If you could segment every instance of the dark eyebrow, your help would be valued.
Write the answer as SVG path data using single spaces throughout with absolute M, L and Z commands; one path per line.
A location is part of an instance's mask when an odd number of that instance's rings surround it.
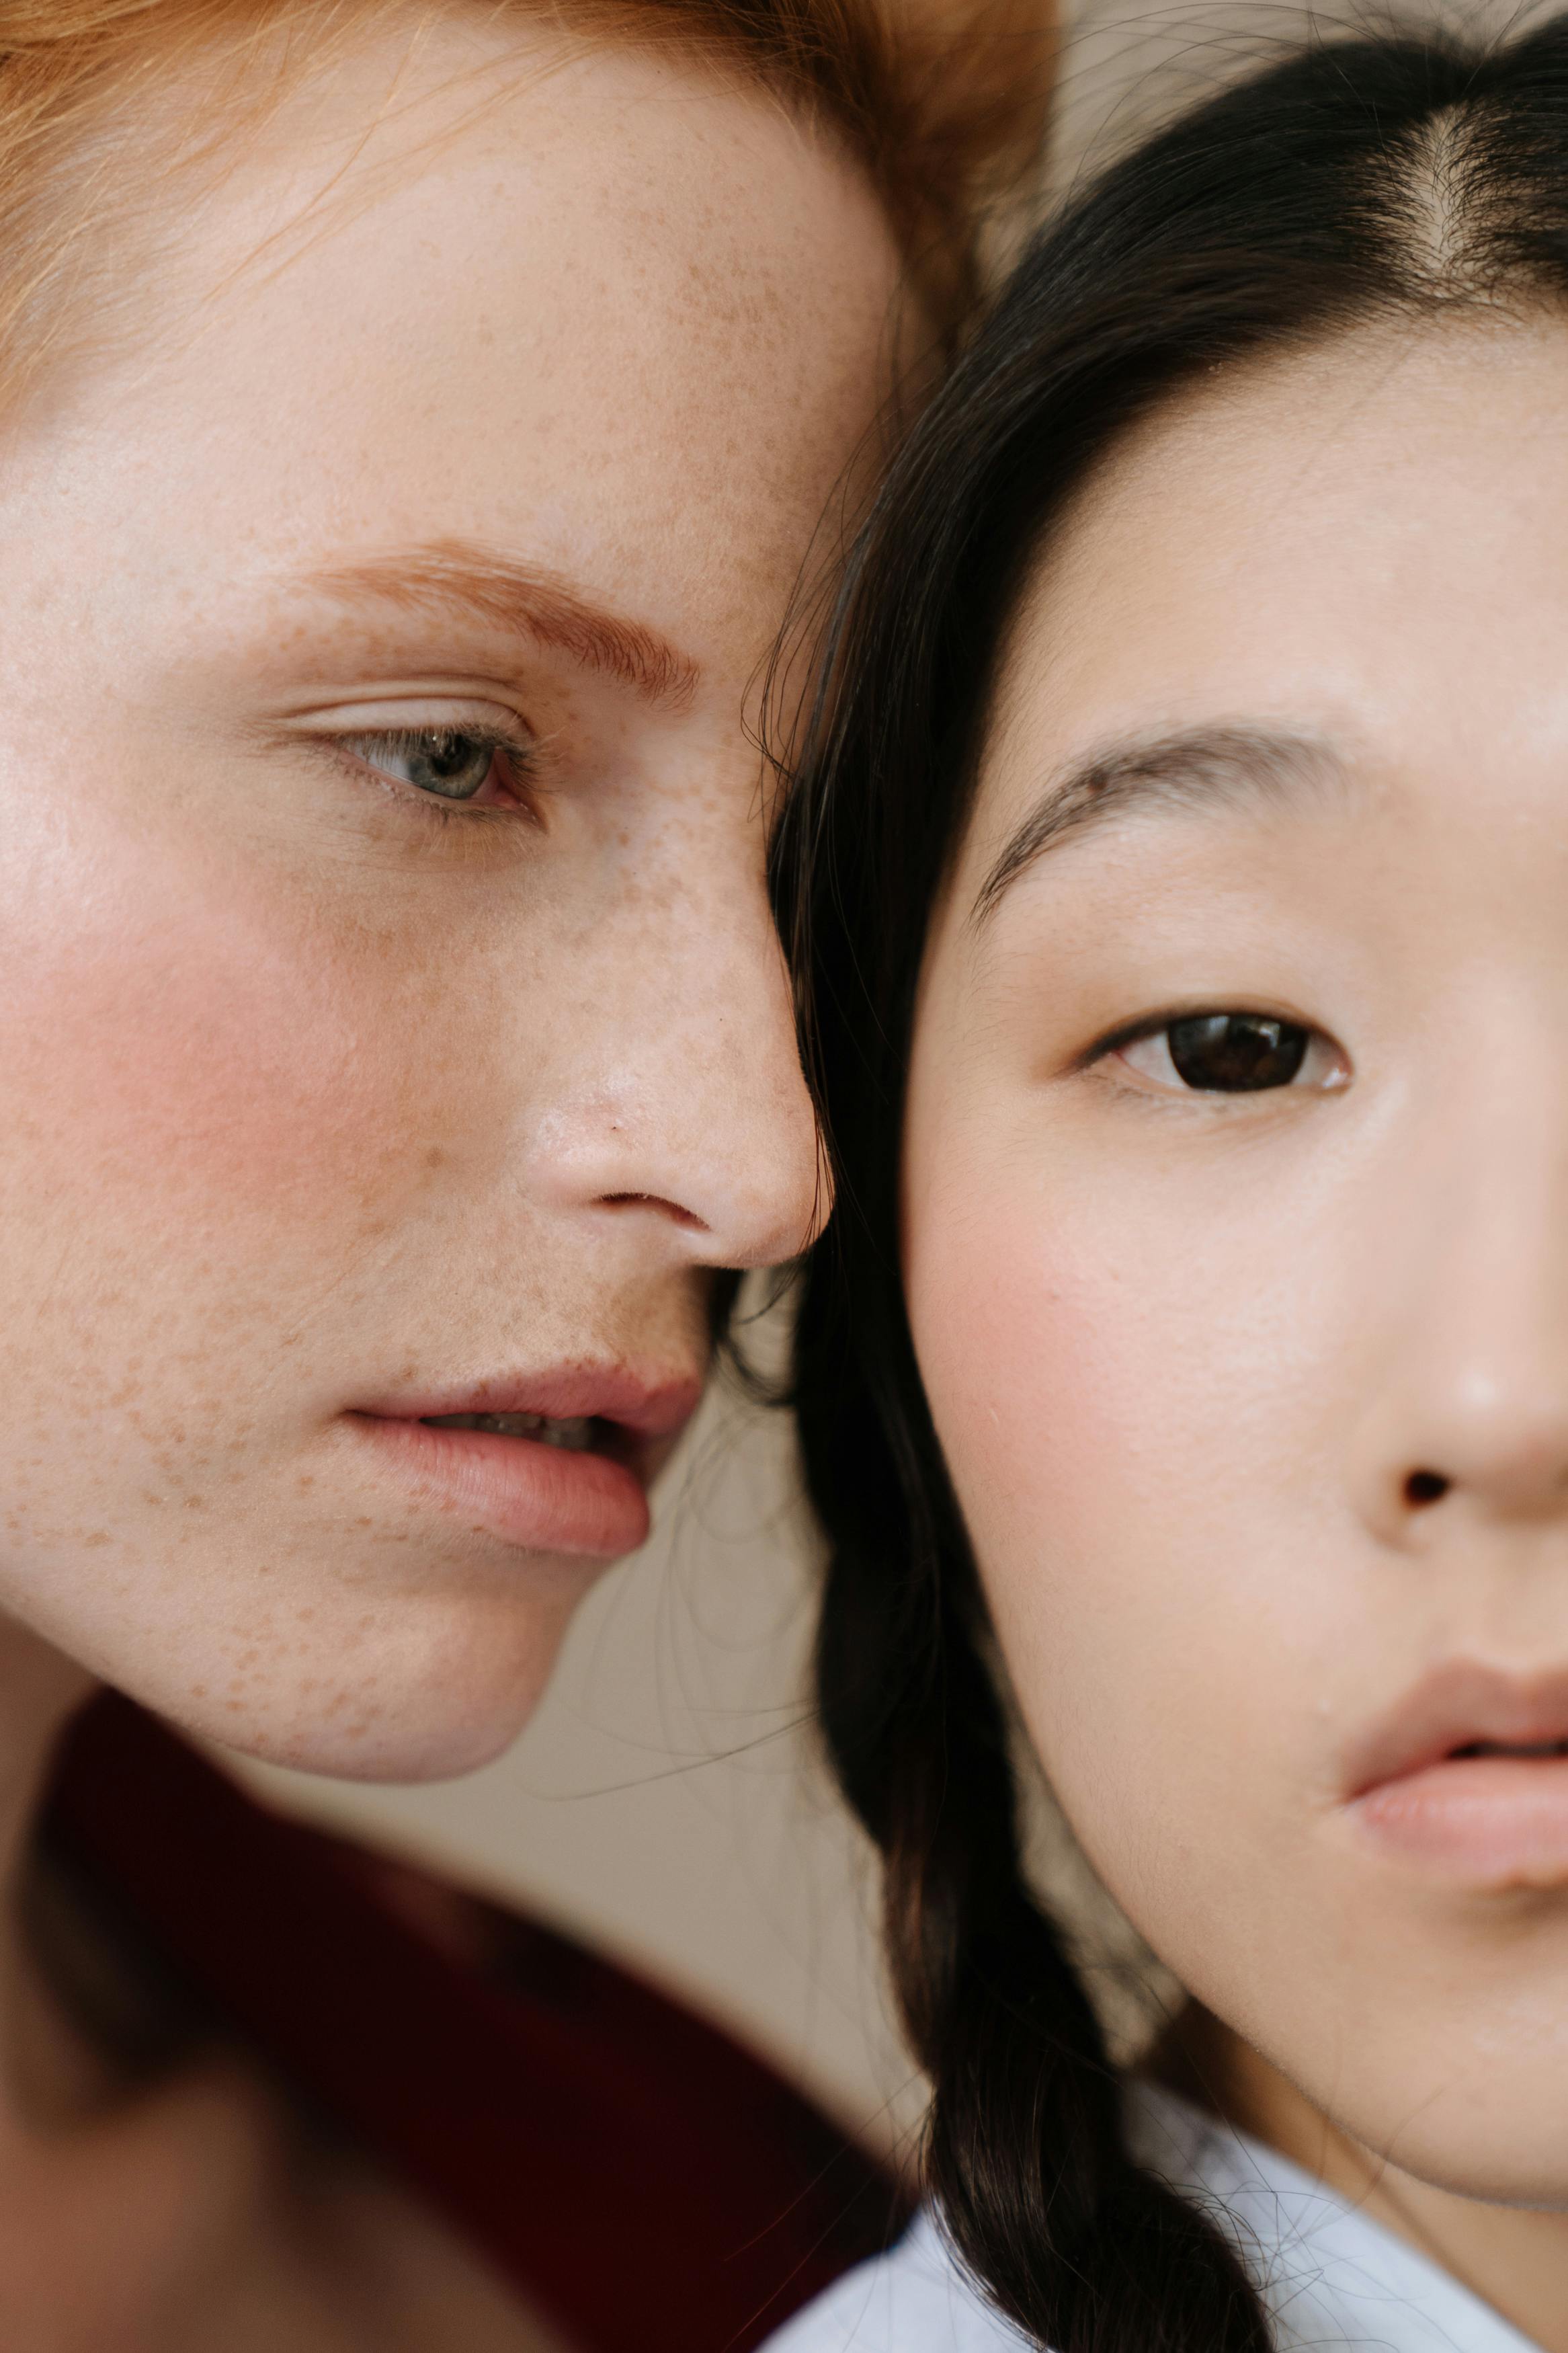
M 1343 783 L 1346 771 L 1328 744 L 1313 736 L 1232 725 L 1124 740 L 1102 746 L 1056 780 L 1009 839 L 993 866 L 976 899 L 971 921 L 983 925 L 1016 880 L 1065 839 L 1152 803 L 1180 809 L 1205 809 L 1220 805 L 1279 807 L 1308 789 Z
M 689 703 L 700 676 L 699 666 L 646 625 L 597 607 L 548 572 L 524 565 L 480 545 L 454 539 L 386 552 L 312 573 L 304 586 L 349 604 L 373 600 L 404 612 L 448 618 L 455 615 L 474 617 L 563 653 L 575 662 L 623 681 L 649 702 L 680 709 Z

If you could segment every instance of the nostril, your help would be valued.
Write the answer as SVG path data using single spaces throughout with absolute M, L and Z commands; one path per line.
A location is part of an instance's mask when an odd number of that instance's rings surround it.
M 601 1205 L 613 1208 L 638 1208 L 653 1209 L 679 1226 L 700 1231 L 708 1230 L 704 1220 L 679 1204 L 667 1198 L 640 1192 L 618 1192 L 600 1195 Z
M 1451 1482 L 1446 1476 L 1429 1470 L 1420 1469 L 1411 1472 L 1405 1481 L 1404 1493 L 1406 1503 L 1414 1508 L 1425 1508 L 1443 1499 L 1449 1490 Z

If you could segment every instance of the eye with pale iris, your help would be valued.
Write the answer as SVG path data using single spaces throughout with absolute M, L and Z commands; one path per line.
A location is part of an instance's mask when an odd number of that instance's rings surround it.
M 510 807 L 520 804 L 519 777 L 528 760 L 529 747 L 504 731 L 476 726 L 375 732 L 340 739 L 343 748 L 381 776 L 442 802 L 468 806 Z
M 1217 1010 L 1180 1016 L 1109 1041 L 1097 1059 L 1117 1062 L 1146 1084 L 1163 1091 L 1230 1095 L 1299 1088 L 1330 1091 L 1348 1083 L 1349 1071 L 1343 1052 L 1321 1032 L 1278 1016 L 1242 1011 Z

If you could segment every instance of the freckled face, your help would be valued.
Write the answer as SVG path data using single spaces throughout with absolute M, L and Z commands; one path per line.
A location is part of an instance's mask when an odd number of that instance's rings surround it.
M 317 79 L 161 254 L 136 345 L 53 386 L 0 453 L 0 1065 L 1 1299 L 9 1400 L 0 1448 L 0 1602 L 96 1670 L 207 1734 L 317 1769 L 404 1776 L 458 1769 L 496 1751 L 526 1715 L 584 1584 L 642 1532 L 640 1488 L 703 1372 L 710 1270 L 786 1257 L 811 1223 L 816 1157 L 763 891 L 761 780 L 746 707 L 818 515 L 872 417 L 894 262 L 876 204 L 846 164 L 768 102 L 645 57 L 550 54 L 437 26 L 416 50 L 369 51 Z M 479 1443 L 459 1466 L 379 1443 L 378 1417 L 421 1447 L 424 1414 L 538 1411 L 563 1436 L 502 1510 Z M 584 1469 L 580 1424 L 614 1421 L 617 1460 Z
M 1568 1907 L 1559 1758 L 1450 1757 L 1436 1812 L 1373 1835 L 1358 1788 L 1433 1742 L 1533 1736 L 1497 1718 L 1505 1689 L 1562 1726 L 1568 1626 L 1568 465 L 1563 331 L 1556 324 L 1363 341 L 1243 375 L 1155 418 L 1086 490 L 1026 600 L 1006 668 L 973 824 L 927 956 L 908 1112 L 904 1251 L 914 1335 L 937 1425 L 1030 1732 L 1069 1817 L 1112 1892 L 1184 1982 L 1351 2132 L 1427 2179 L 1485 2196 L 1556 2203 L 1568 2196 Z M 1045 796 L 1089 762 L 1076 815 L 976 918 L 985 878 Z

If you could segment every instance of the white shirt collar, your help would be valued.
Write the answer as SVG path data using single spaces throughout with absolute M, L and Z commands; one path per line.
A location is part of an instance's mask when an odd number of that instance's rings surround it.
M 1162 2091 L 1140 2085 L 1130 2094 L 1130 2133 L 1137 2156 L 1184 2195 L 1202 2200 L 1234 2238 L 1274 2317 L 1280 2353 L 1532 2353 L 1539 2350 L 1436 2264 L 1280 2156 Z M 889 2254 L 850 2274 L 773 2339 L 765 2353 L 1019 2353 L 1027 2341 L 994 2313 L 958 2266 L 928 2212 Z
M 1234 2239 L 1275 2320 L 1280 2353 L 1343 2346 L 1385 2353 L 1535 2353 L 1527 2339 L 1433 2262 L 1280 2155 L 1162 2091 L 1140 2085 L 1132 2099 L 1129 2136 L 1141 2160 L 1187 2195 L 1199 2199 Z

